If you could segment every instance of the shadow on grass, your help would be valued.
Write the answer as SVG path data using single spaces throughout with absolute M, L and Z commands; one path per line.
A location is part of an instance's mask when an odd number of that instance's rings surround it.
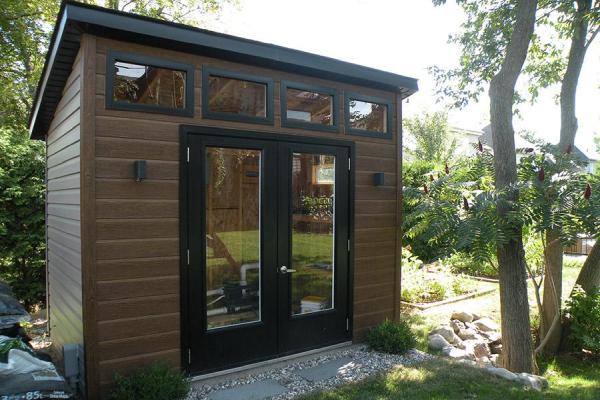
M 553 387 L 543 393 L 528 390 L 517 384 L 494 376 L 482 370 L 446 360 L 433 360 L 410 366 L 401 366 L 390 372 L 369 379 L 360 383 L 347 385 L 333 391 L 312 394 L 302 398 L 305 400 L 321 400 L 406 399 L 413 400 L 476 399 L 496 400 L 514 399 L 518 400 L 557 399 L 579 399 L 588 400 L 600 398 L 600 389 L 597 382 L 590 382 L 587 389 L 570 385 Z

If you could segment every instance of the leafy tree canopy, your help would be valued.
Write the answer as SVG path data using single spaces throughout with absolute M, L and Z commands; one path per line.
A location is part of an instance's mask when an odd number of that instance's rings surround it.
M 426 160 L 438 165 L 448 162 L 453 156 L 456 146 L 456 139 L 448 127 L 447 114 L 441 112 L 425 113 L 420 116 L 405 119 L 403 123 L 409 135 L 414 141 L 414 150 L 407 148 L 407 152 L 411 154 L 418 160 Z
M 460 45 L 461 55 L 458 67 L 446 70 L 436 66 L 429 68 L 437 84 L 437 93 L 440 99 L 450 99 L 452 107 L 462 108 L 472 101 L 478 101 L 491 79 L 499 70 L 506 47 L 510 39 L 516 16 L 514 12 L 517 0 L 456 0 L 457 4 L 461 6 L 466 15 L 466 19 L 458 33 L 449 37 L 449 43 Z M 537 97 L 540 89 L 548 87 L 561 81 L 566 68 L 566 56 L 565 43 L 573 31 L 574 22 L 579 18 L 586 18 L 589 23 L 587 46 L 594 39 L 600 27 L 600 0 L 580 0 L 576 1 L 558 0 L 539 0 L 536 24 L 536 30 L 532 38 L 523 72 L 528 79 L 527 93 L 517 92 L 516 101 L 528 99 L 533 102 Z M 585 1 L 593 2 L 589 11 L 582 13 L 577 12 Z M 446 0 L 432 0 L 435 5 L 445 4 Z

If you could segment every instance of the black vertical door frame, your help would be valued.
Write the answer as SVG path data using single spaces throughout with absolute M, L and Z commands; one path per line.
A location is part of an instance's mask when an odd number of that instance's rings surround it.
M 269 183 L 276 182 L 276 171 L 274 167 L 277 157 L 277 146 L 273 142 L 202 135 L 189 135 L 188 142 L 190 156 L 187 175 L 189 180 L 187 209 L 189 254 L 190 263 L 187 267 L 188 331 L 189 348 L 188 361 L 190 371 L 208 372 L 249 363 L 272 357 L 277 354 L 277 330 L 275 309 L 277 296 L 276 290 L 271 289 L 276 286 L 276 258 L 274 253 L 268 250 L 275 247 L 276 234 L 275 215 L 277 190 Z M 206 194 L 206 151 L 207 147 L 261 150 L 260 181 L 260 256 L 261 276 L 260 305 L 261 309 L 260 321 L 233 325 L 208 330 L 206 312 L 206 210 L 205 198 Z
M 180 125 L 180 244 L 181 336 L 181 366 L 189 373 L 204 373 L 232 367 L 326 345 L 328 343 L 320 343 L 314 347 L 309 344 L 303 348 L 286 346 L 276 337 L 273 341 L 277 347 L 276 354 L 266 354 L 237 362 L 215 363 L 208 365 L 198 365 L 199 357 L 204 358 L 205 354 L 194 354 L 193 347 L 198 347 L 199 335 L 206 333 L 205 315 L 200 311 L 205 309 L 204 265 L 197 263 L 202 260 L 205 249 L 204 220 L 204 178 L 199 182 L 192 182 L 193 176 L 190 172 L 205 170 L 201 163 L 203 150 L 197 151 L 188 159 L 188 147 L 198 147 L 197 143 L 208 139 L 215 141 L 210 144 L 219 147 L 228 147 L 225 143 L 232 143 L 229 147 L 244 148 L 244 139 L 246 144 L 261 147 L 272 145 L 271 154 L 276 153 L 277 149 L 292 143 L 296 146 L 312 145 L 319 148 L 318 153 L 323 154 L 323 146 L 335 146 L 355 165 L 355 146 L 353 141 L 294 136 L 278 134 L 186 125 Z M 347 238 L 337 237 L 336 246 L 338 251 L 346 251 L 346 240 L 350 241 L 350 251 L 347 255 L 346 314 L 349 319 L 349 325 L 345 333 L 346 340 L 352 340 L 353 290 L 354 206 L 355 172 L 353 166 L 347 178 Z M 261 228 L 264 226 L 265 217 L 277 221 L 282 210 L 274 205 L 267 210 L 261 209 Z M 213 343 L 220 348 L 229 345 L 228 331 L 235 332 L 238 327 L 220 329 L 211 333 L 225 334 Z M 264 227 L 261 234 L 261 261 L 265 261 L 265 249 L 277 249 L 277 244 L 265 236 Z M 269 193 L 273 196 L 280 192 L 279 187 L 281 178 L 268 178 L 265 174 L 263 187 L 269 186 Z M 282 284 L 278 271 L 280 264 L 276 258 L 273 262 L 275 278 L 274 287 L 278 287 Z M 336 180 L 341 168 L 348 174 L 345 163 L 336 163 Z M 192 213 L 201 227 L 202 231 L 192 229 Z M 247 336 L 250 332 L 240 338 L 250 346 L 261 346 L 253 343 Z M 201 199 L 201 203 L 192 208 L 191 197 Z M 271 163 L 281 169 L 281 155 Z M 276 240 L 280 226 L 274 226 L 275 231 L 270 236 Z M 267 159 L 263 155 L 262 166 L 266 175 L 268 168 L 264 168 Z M 273 315 L 281 318 L 281 306 L 278 311 L 273 311 Z M 282 301 L 277 289 L 275 304 Z M 267 310 L 263 302 L 262 307 L 262 320 Z M 190 252 L 190 266 L 187 261 L 188 248 Z M 198 290 L 198 282 L 202 282 L 202 289 Z M 258 328 L 261 324 L 257 323 L 250 327 Z M 261 301 L 267 300 L 261 292 Z M 265 179 L 272 179 L 270 186 Z M 263 280 L 261 291 L 266 287 Z M 263 263 L 263 278 L 266 267 Z M 343 341 L 340 337 L 334 341 Z M 336 198 L 339 193 L 336 187 Z M 344 283 L 336 281 L 336 285 Z
M 337 343 L 350 339 L 348 292 L 349 264 L 349 169 L 349 148 L 343 147 L 297 143 L 279 143 L 279 169 L 278 238 L 283 239 L 278 241 L 278 259 L 280 267 L 284 265 L 291 269 L 292 241 L 292 168 L 293 153 L 301 153 L 318 155 L 322 154 L 335 156 L 335 198 L 334 270 L 334 308 L 327 310 L 305 314 L 291 315 L 291 285 L 294 272 L 283 274 L 279 273 L 279 322 L 280 354 L 287 354 Z

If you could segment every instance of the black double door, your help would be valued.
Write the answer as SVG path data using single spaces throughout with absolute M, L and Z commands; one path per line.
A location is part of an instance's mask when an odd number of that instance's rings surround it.
M 187 242 L 189 261 L 184 279 L 187 295 L 187 359 L 190 373 L 209 372 L 341 342 L 350 339 L 348 309 L 349 221 L 349 149 L 345 147 L 243 137 L 188 134 L 187 139 L 189 159 L 186 172 Z

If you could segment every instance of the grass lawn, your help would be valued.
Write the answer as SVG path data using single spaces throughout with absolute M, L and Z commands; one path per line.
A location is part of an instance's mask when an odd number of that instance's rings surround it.
M 405 399 L 409 400 L 474 399 L 523 399 L 600 400 L 600 358 L 584 358 L 574 355 L 565 355 L 555 358 L 538 360 L 540 373 L 550 381 L 550 388 L 542 393 L 524 389 L 518 385 L 491 375 L 481 370 L 443 359 L 431 361 L 408 367 L 400 367 L 395 370 L 360 383 L 344 386 L 334 391 L 312 394 L 302 399 L 309 400 L 364 400 Z M 499 322 L 499 293 L 496 291 L 487 295 L 421 311 L 405 308 L 403 317 L 409 321 L 417 336 L 417 348 L 427 352 L 427 337 L 429 332 L 442 322 L 447 322 L 452 311 L 458 309 L 470 310 L 489 317 Z M 563 292 L 566 299 L 569 295 L 580 269 L 565 263 Z M 532 315 L 537 314 L 534 292 L 530 288 L 529 299 Z
M 407 367 L 400 367 L 386 374 L 380 375 L 360 383 L 344 386 L 332 391 L 308 395 L 302 400 L 364 400 L 405 399 L 409 400 L 474 399 L 498 400 L 513 399 L 544 399 L 585 400 L 600 399 L 600 371 L 599 360 L 582 360 L 569 357 L 564 357 L 548 362 L 542 362 L 540 367 L 550 382 L 550 388 L 542 393 L 524 389 L 519 385 L 494 376 L 481 370 L 445 360 L 434 360 Z

